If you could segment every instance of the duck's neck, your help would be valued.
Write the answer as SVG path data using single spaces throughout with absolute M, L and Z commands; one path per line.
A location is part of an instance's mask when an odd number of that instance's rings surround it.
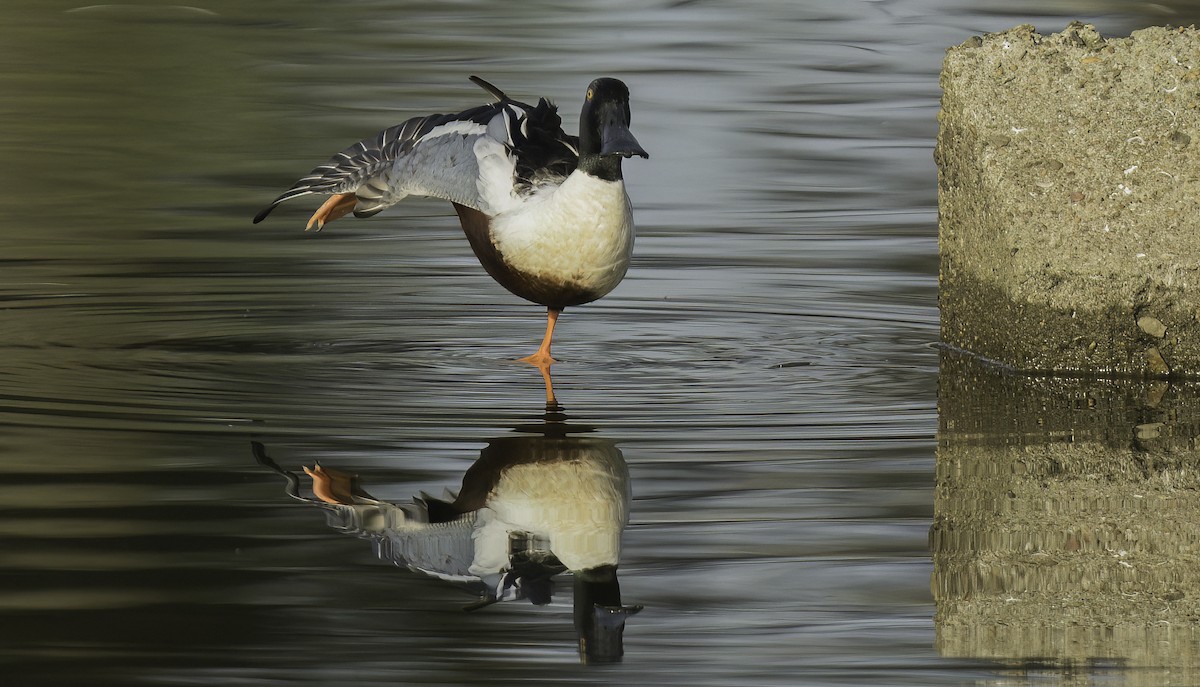
M 601 155 L 602 143 L 595 112 L 586 106 L 581 115 L 579 137 L 579 157 L 577 169 L 594 177 L 608 181 L 617 181 L 622 179 L 621 155 Z
M 591 176 L 607 181 L 618 181 L 622 179 L 621 155 L 604 155 L 586 152 L 587 148 L 583 143 L 581 136 L 581 149 L 577 169 Z

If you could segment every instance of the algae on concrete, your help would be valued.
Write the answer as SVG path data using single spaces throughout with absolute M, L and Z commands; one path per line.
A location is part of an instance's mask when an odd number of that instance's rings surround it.
M 1120 39 L 1103 38 L 1090 26 L 1074 23 L 1058 34 L 1042 37 L 1029 25 L 969 40 L 947 52 L 941 77 L 943 92 L 936 157 L 939 173 L 940 299 L 943 341 L 1018 369 L 1106 376 L 1200 376 L 1200 30 L 1149 28 Z

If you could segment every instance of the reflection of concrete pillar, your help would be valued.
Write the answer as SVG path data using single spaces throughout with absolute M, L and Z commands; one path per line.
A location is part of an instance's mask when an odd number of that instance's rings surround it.
M 943 655 L 1015 661 L 1044 660 L 1056 665 L 1077 666 L 1096 660 L 1141 667 L 1200 668 L 1200 397 L 1194 388 L 1167 387 L 1166 382 L 1142 383 L 1053 378 L 1039 379 L 1004 373 L 952 354 L 943 354 L 939 384 L 939 428 L 934 523 L 930 531 L 938 649 Z
M 1021 369 L 1155 376 L 1200 374 L 1200 133 L 1200 32 L 1194 29 L 1147 28 L 1124 39 L 1104 39 L 1090 26 L 1073 24 L 1061 33 L 1042 37 L 1029 25 L 970 40 L 948 51 L 941 76 L 943 92 L 938 141 L 942 340 Z

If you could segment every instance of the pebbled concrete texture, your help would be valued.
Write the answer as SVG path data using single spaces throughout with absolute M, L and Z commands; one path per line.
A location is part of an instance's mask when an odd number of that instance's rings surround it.
M 1028 25 L 971 39 L 947 51 L 940 80 L 943 91 L 935 156 L 939 172 L 940 301 L 943 342 L 1021 370 L 1104 376 L 1200 377 L 1200 32 L 1193 28 L 1147 28 L 1124 38 L 1104 38 L 1090 25 L 1073 23 L 1060 33 L 1043 37 Z

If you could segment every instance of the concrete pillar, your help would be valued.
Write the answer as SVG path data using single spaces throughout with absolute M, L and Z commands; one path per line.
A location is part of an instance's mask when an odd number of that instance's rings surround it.
M 943 92 L 936 156 L 939 172 L 940 299 L 943 341 L 1021 370 L 1091 375 L 1153 377 L 1200 375 L 1200 31 L 1152 27 L 1118 39 L 1100 37 L 1093 27 L 1074 23 L 1060 33 L 1042 37 L 1029 25 L 969 40 L 947 52 L 941 77 Z

